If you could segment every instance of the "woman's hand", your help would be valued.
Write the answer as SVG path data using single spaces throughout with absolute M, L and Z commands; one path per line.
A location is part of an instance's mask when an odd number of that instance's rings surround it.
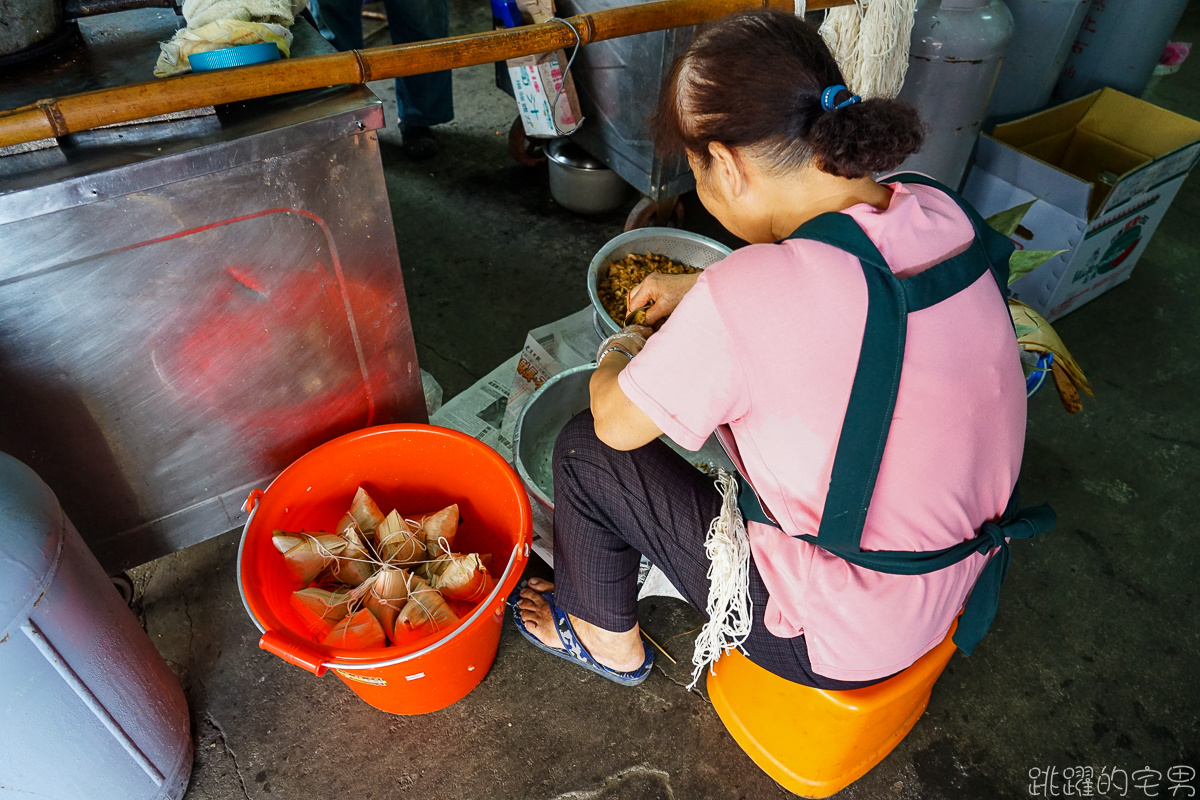
M 655 332 L 650 327 L 641 325 L 630 325 L 602 341 L 598 348 L 596 359 L 598 365 L 603 362 L 605 353 L 615 346 L 617 356 L 626 356 L 629 361 L 645 346 L 647 339 Z
M 630 292 L 627 302 L 627 312 L 654 303 L 645 313 L 645 325 L 653 325 L 673 312 L 687 292 L 695 285 L 700 273 L 671 275 L 659 273 L 652 273 Z

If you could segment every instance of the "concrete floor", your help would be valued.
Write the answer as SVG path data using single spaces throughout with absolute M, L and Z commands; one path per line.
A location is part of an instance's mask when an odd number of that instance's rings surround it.
M 1176 764 L 1200 768 L 1200 696 L 1194 680 L 1200 649 L 1195 575 L 1200 566 L 1195 479 L 1200 473 L 1200 413 L 1194 399 L 1200 386 L 1200 179 L 1192 178 L 1178 197 L 1130 281 L 1067 317 L 1057 327 L 1097 389 L 1080 414 L 1066 415 L 1051 392 L 1033 398 L 1022 482 L 1026 501 L 1054 503 L 1059 529 L 1033 543 L 1017 542 L 996 623 L 972 659 L 957 654 L 936 687 L 927 713 L 895 751 L 840 798 L 1027 798 L 1030 768 L 1079 767 L 1167 770 Z M 492 671 L 468 698 L 438 713 L 413 717 L 390 716 L 364 705 L 334 677 L 316 678 L 256 648 L 258 634 L 241 606 L 235 582 L 236 532 L 137 569 L 140 613 L 151 638 L 182 679 L 193 713 L 196 753 L 189 800 L 252 798 L 620 798 L 624 800 L 788 797 L 734 743 L 703 694 L 683 691 L 696 616 L 679 603 L 644 602 L 643 624 L 682 664 L 675 668 L 665 660 L 639 689 L 621 688 L 538 652 L 506 627 Z M 440 132 L 443 155 L 417 166 L 401 159 L 393 129 L 383 135 L 384 162 L 421 365 L 436 376 L 451 397 L 519 349 L 527 330 L 586 306 L 583 272 L 593 252 L 621 229 L 624 211 L 599 219 L 578 218 L 553 204 L 544 169 L 520 168 L 507 156 L 505 137 L 515 111 L 484 66 L 455 73 L 457 120 Z M 1199 57 L 1159 85 L 1150 99 L 1176 111 L 1200 116 Z M 454 0 L 451 13 L 458 31 L 488 28 L 486 5 Z M 1200 42 L 1200 7 L 1193 3 L 1176 38 Z

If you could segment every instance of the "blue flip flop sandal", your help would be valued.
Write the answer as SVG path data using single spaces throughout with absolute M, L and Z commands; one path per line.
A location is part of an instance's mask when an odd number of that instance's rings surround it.
M 537 648 L 575 664 L 623 686 L 635 686 L 641 684 L 649 676 L 655 656 L 646 641 L 642 642 L 646 657 L 641 667 L 632 672 L 618 672 L 603 666 L 594 660 L 579 641 L 567 614 L 555 605 L 552 592 L 540 593 L 549 603 L 560 641 L 564 647 L 560 649 L 547 646 L 540 641 L 526 628 L 521 616 L 521 610 L 517 603 L 522 589 L 527 588 L 527 582 L 522 581 L 510 600 L 513 620 L 519 632 Z

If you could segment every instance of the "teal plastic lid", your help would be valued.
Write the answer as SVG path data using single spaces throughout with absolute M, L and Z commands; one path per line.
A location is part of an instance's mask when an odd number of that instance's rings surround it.
M 189 56 L 189 62 L 193 72 L 202 72 L 274 61 L 280 59 L 280 52 L 276 44 L 269 42 L 255 43 L 199 53 Z

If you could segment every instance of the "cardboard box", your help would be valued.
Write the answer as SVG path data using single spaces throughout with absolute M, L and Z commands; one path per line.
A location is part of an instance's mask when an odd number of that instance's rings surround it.
M 574 132 L 581 120 L 578 99 L 571 77 L 567 74 L 564 81 L 565 54 L 561 51 L 507 60 L 507 65 L 521 119 L 527 136 L 536 137 L 556 137 Z
M 1109 88 L 1016 121 L 998 126 L 991 135 L 982 135 L 962 194 L 985 216 L 1037 199 L 1012 239 L 1020 249 L 1066 250 L 1011 285 L 1013 294 L 1052 321 L 1129 278 L 1131 272 L 1185 178 L 1200 157 L 1200 123 Z
M 526 135 L 532 137 L 557 137 L 573 133 L 582 120 L 577 93 L 571 75 L 565 70 L 569 60 L 563 50 L 510 59 L 506 63 L 515 98 Z M 555 9 L 553 0 L 515 0 L 524 24 L 541 24 L 554 17 Z

